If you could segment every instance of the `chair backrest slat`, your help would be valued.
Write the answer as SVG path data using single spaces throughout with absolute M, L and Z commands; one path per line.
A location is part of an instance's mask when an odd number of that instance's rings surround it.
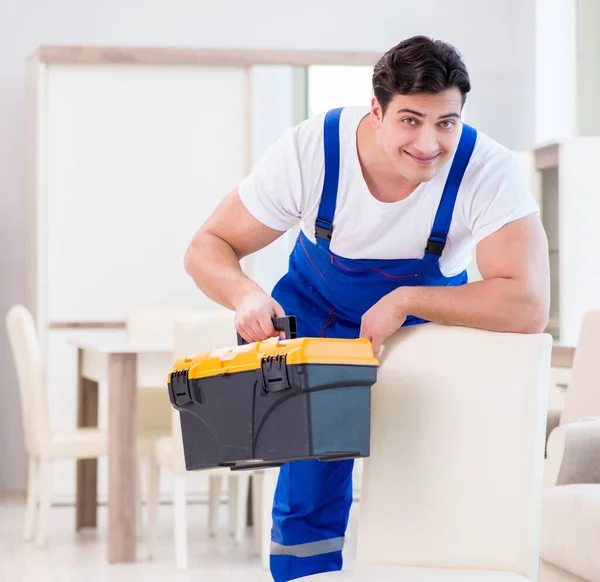
M 38 453 L 43 442 L 50 437 L 50 428 L 45 376 L 41 351 L 33 317 L 27 308 L 21 305 L 15 305 L 10 309 L 5 318 L 5 322 L 17 375 L 21 399 L 21 409 L 25 443 L 28 454 L 33 455 Z

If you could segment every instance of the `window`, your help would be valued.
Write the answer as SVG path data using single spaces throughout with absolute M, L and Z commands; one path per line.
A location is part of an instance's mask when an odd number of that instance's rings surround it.
M 314 65 L 308 67 L 307 113 L 309 117 L 335 107 L 360 105 L 369 106 L 372 95 L 372 76 L 373 68 L 369 66 L 336 66 Z

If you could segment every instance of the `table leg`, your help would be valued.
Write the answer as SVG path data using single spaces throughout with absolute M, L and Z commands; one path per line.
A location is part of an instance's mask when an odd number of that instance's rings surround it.
M 109 562 L 135 562 L 136 538 L 136 484 L 138 477 L 136 469 L 136 449 L 137 415 L 136 406 L 137 354 L 110 354 L 109 359 L 109 522 Z
M 76 471 L 76 532 L 86 527 L 96 528 L 97 524 L 97 459 L 77 460 Z M 78 427 L 98 427 L 98 383 L 83 377 L 83 349 L 78 349 L 78 413 L 77 423 Z
M 251 477 L 249 485 L 247 501 L 247 526 L 253 526 L 253 520 L 254 522 L 253 513 L 253 481 Z

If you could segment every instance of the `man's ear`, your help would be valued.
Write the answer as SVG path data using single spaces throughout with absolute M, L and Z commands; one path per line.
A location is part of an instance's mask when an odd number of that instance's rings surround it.
M 373 95 L 371 102 L 371 107 L 370 114 L 371 120 L 375 127 L 379 127 L 383 120 L 383 109 L 380 104 L 377 98 Z

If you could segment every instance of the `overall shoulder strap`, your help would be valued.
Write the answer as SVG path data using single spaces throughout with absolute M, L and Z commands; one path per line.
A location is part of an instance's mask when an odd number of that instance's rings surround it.
M 440 256 L 445 246 L 460 185 L 475 146 L 477 135 L 477 131 L 469 125 L 463 125 L 462 133 L 444 188 L 431 233 L 428 240 L 425 253 Z
M 317 245 L 329 248 L 332 235 L 338 188 L 340 161 L 340 137 L 339 133 L 340 119 L 343 108 L 329 110 L 325 117 L 324 124 L 324 183 L 315 226 L 315 234 Z

